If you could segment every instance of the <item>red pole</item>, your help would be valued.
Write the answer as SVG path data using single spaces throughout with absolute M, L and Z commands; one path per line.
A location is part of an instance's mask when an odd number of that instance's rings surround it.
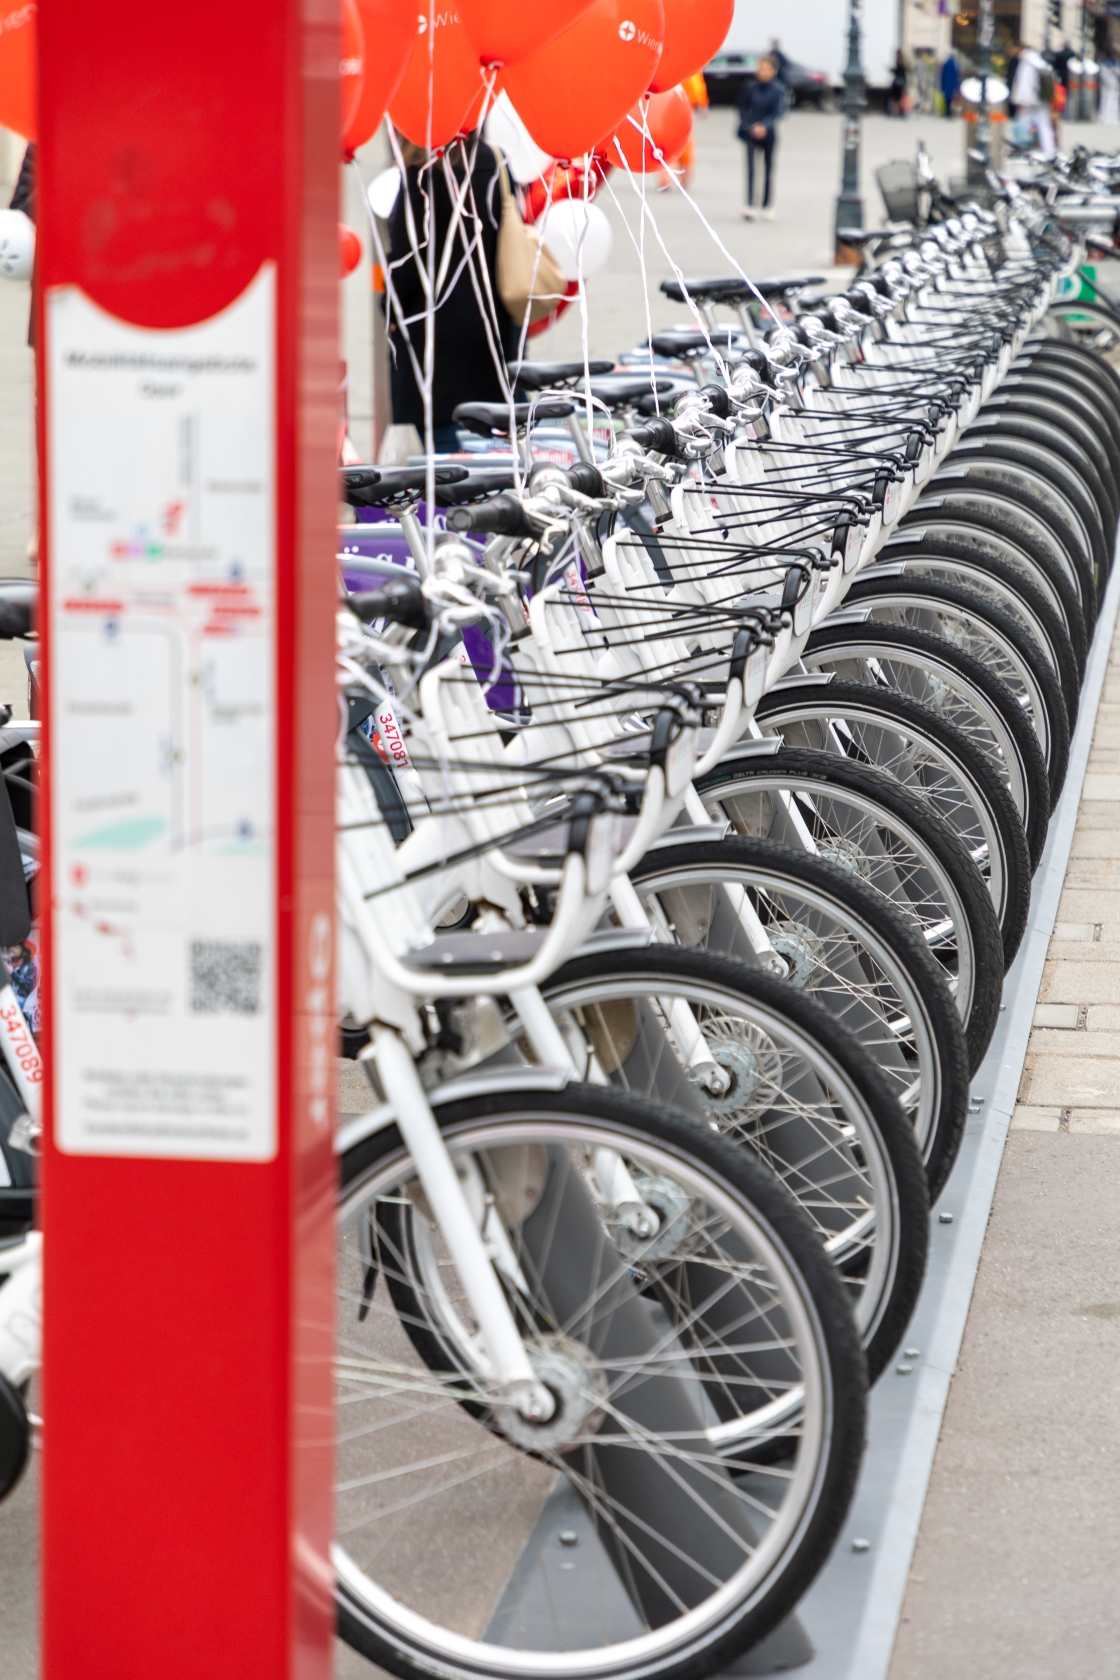
M 45 750 L 43 930 L 47 966 L 43 1524 L 43 1669 L 46 1680 L 205 1680 L 329 1676 L 331 1655 L 333 1224 L 333 648 L 339 116 L 338 0 L 204 0 L 171 11 L 130 0 L 57 0 L 40 10 L 38 301 Z

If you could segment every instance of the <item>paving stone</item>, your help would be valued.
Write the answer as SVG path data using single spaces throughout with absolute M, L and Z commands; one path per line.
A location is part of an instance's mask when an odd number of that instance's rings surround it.
M 1029 1041 L 1029 1053 L 1035 1058 L 1052 1055 L 1066 1057 L 1098 1058 L 1113 1063 L 1120 1061 L 1120 1032 L 1100 1032 L 1090 1035 L 1088 1031 L 1043 1025 L 1035 1025 Z M 1074 1005 L 1041 1005 L 1040 1008 L 1055 1009 L 1072 1008 L 1081 1013 Z M 1120 1068 L 1116 1075 L 1120 1083 Z
M 1110 774 L 1090 771 L 1086 774 L 1081 797 L 1083 801 L 1108 801 L 1120 803 L 1120 774 Z
M 1012 1131 L 1058 1132 L 1060 1127 L 1061 1109 L 1054 1107 L 1039 1107 L 1020 1104 L 1015 1107 L 1010 1125 Z
M 1087 1020 L 1087 1030 L 1091 1033 L 1106 1033 L 1114 1031 L 1120 1032 L 1120 1006 L 1105 1004 L 1089 1008 Z
M 1055 962 L 1045 1001 L 1060 1003 L 1120 1003 L 1120 963 L 1088 959 L 1079 961 L 1065 960 Z
M 1090 858 L 1108 858 L 1108 863 L 1120 856 L 1120 823 L 1109 823 L 1102 828 L 1079 828 L 1073 836 L 1073 844 L 1070 848 L 1070 856 L 1081 862 Z
M 1086 1107 L 1106 1109 L 1115 1108 L 1120 1098 L 1120 1068 L 1115 1059 L 1090 1056 L 1046 1055 L 1027 1059 L 1033 1063 L 1020 1099 L 1034 1106 Z
M 1055 963 L 1062 962 L 1079 963 L 1109 961 L 1114 961 L 1120 967 L 1120 952 L 1113 946 L 1107 959 L 1103 958 L 1101 942 L 1092 938 L 1092 928 L 1087 936 L 1073 940 L 1060 940 L 1056 937 L 1050 944 L 1047 955 L 1050 962 Z
M 1079 831 L 1108 828 L 1117 822 L 1117 811 L 1110 802 L 1083 804 L 1079 810 L 1075 829 Z
M 1072 1135 L 1111 1135 L 1120 1136 L 1120 1111 L 1084 1109 L 1074 1107 L 1069 1118 L 1069 1130 Z
M 1093 940 L 1096 930 L 1096 922 L 1057 921 L 1054 926 L 1052 941 L 1067 942 L 1088 942 Z
M 1114 859 L 1120 857 L 1120 821 L 1101 829 L 1078 828 L 1075 833 L 1071 849 L 1071 857 L 1079 861 L 1090 859 Z
M 1079 1008 L 1078 1004 L 1061 1004 L 1043 1003 L 1036 1006 L 1033 1019 L 1033 1023 L 1036 1028 L 1047 1028 L 1065 1030 L 1075 1030 L 1078 1024 Z

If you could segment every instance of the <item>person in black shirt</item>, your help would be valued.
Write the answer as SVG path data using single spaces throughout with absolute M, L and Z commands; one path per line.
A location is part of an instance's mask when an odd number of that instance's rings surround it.
M 513 360 L 517 349 L 517 328 L 500 300 L 496 275 L 497 245 L 502 209 L 498 161 L 493 150 L 474 135 L 447 150 L 458 192 L 473 154 L 474 164 L 464 210 L 447 250 L 453 205 L 442 162 L 402 140 L 408 199 L 419 244 L 419 267 L 409 239 L 405 190 L 400 191 L 391 217 L 389 256 L 391 281 L 422 374 L 425 360 L 425 294 L 420 273 L 428 274 L 431 240 L 438 286 L 434 323 L 433 418 L 436 452 L 456 451 L 460 441 L 452 417 L 455 406 L 465 401 L 507 401 L 494 359 Z M 423 399 L 397 309 L 389 308 L 390 385 L 394 425 L 414 424 L 423 439 L 425 424 Z
M 760 60 L 753 78 L 745 80 L 740 91 L 738 137 L 746 143 L 746 202 L 742 213 L 745 219 L 754 219 L 757 213 L 767 220 L 774 219 L 771 204 L 773 173 L 773 158 L 777 135 L 777 125 L 783 110 L 782 84 L 777 80 L 777 67 L 773 58 L 766 57 Z M 755 209 L 755 170 L 756 152 L 761 152 L 764 168 L 764 180 L 761 211 Z

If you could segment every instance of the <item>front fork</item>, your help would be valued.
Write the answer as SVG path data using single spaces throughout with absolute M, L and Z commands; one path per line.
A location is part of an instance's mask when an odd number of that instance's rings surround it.
M 380 1083 L 395 1113 L 396 1122 L 442 1236 L 446 1243 L 477 1322 L 498 1392 L 529 1422 L 546 1423 L 554 1413 L 556 1401 L 534 1371 L 456 1168 L 433 1113 L 408 1047 L 394 1029 L 378 1026 L 372 1029 L 371 1042 L 362 1056 L 374 1061 Z

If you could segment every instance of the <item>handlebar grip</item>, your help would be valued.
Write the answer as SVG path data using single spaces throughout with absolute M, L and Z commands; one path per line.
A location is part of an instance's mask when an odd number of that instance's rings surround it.
M 728 393 L 724 387 L 713 383 L 708 383 L 700 388 L 700 394 L 705 397 L 712 412 L 721 419 L 727 419 L 732 411 Z
M 671 422 L 663 418 L 656 418 L 627 434 L 644 449 L 667 456 L 675 456 L 678 452 L 677 438 Z
M 572 488 L 582 494 L 592 498 L 602 498 L 605 494 L 605 486 L 599 469 L 592 463 L 581 461 L 569 468 L 567 473 L 568 481 Z
M 422 593 L 419 581 L 408 574 L 403 573 L 399 579 L 386 579 L 377 591 L 348 595 L 347 603 L 356 616 L 365 623 L 383 619 L 417 629 L 426 628 L 430 622 L 430 611 Z
M 532 537 L 538 535 L 536 527 L 531 523 L 521 502 L 509 495 L 499 495 L 489 500 L 475 505 L 456 508 L 447 513 L 446 528 L 459 532 L 471 532 L 514 537 L 521 536 Z

